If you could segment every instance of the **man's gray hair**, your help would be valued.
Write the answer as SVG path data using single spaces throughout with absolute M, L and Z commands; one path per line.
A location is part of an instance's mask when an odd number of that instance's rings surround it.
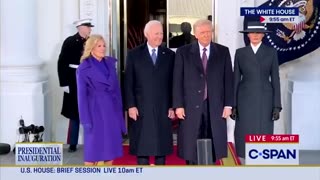
M 193 25 L 193 30 L 195 34 L 195 32 L 197 27 L 205 25 L 210 25 L 212 30 L 213 30 L 213 28 L 212 21 L 205 19 L 200 19 L 196 21 Z
M 150 30 L 151 27 L 155 25 L 161 25 L 162 27 L 162 23 L 160 21 L 156 20 L 152 20 L 150 21 L 145 25 L 144 32 L 145 38 L 146 36 L 146 35 Z

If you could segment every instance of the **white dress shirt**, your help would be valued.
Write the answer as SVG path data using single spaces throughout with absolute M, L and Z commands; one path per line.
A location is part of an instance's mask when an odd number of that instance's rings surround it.
M 262 43 L 263 42 L 261 42 L 255 46 L 254 45 L 250 43 L 252 49 L 253 51 L 255 55 Z
M 150 56 L 152 56 L 152 49 L 153 49 L 157 50 L 155 52 L 157 56 L 158 54 L 158 47 L 155 48 L 151 47 L 147 42 L 147 45 Z
M 198 42 L 199 46 L 200 53 L 200 57 L 202 60 L 203 49 L 206 48 L 207 49 L 206 52 L 207 58 L 209 61 L 210 49 L 210 43 L 208 46 L 204 47 L 199 43 Z

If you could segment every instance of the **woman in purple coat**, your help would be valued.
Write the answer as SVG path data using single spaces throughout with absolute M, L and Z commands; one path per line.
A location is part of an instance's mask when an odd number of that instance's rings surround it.
M 102 36 L 98 35 L 92 35 L 86 42 L 83 55 L 81 58 L 81 63 L 77 71 L 78 104 L 79 108 L 80 121 L 84 129 L 84 157 L 85 165 L 94 165 L 103 160 L 105 165 L 112 165 L 112 160 L 123 155 L 122 142 L 122 133 L 126 133 L 123 114 L 121 94 L 116 72 L 116 59 L 111 57 L 105 56 L 106 50 L 105 42 Z

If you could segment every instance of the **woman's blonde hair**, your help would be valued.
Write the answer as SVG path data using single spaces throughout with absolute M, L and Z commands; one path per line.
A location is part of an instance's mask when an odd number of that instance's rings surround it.
M 86 40 L 83 54 L 80 59 L 80 62 L 82 62 L 86 59 L 91 55 L 91 52 L 98 42 L 99 41 L 101 40 L 105 42 L 104 38 L 101 35 L 95 34 L 93 35 L 92 35 Z

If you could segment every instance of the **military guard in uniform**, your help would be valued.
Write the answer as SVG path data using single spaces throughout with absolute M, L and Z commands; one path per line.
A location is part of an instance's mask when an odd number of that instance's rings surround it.
M 65 39 L 62 46 L 58 61 L 58 73 L 60 86 L 62 87 L 64 92 L 62 109 L 61 114 L 69 119 L 69 123 L 67 143 L 69 144 L 69 152 L 76 152 L 77 148 L 79 133 L 79 123 L 80 125 L 77 98 L 76 72 L 76 70 L 80 63 L 80 58 L 83 52 L 84 44 L 86 40 L 89 36 L 91 32 L 91 27 L 95 27 L 91 23 L 91 19 L 82 19 L 73 23 L 77 28 L 78 32 L 75 34 Z

